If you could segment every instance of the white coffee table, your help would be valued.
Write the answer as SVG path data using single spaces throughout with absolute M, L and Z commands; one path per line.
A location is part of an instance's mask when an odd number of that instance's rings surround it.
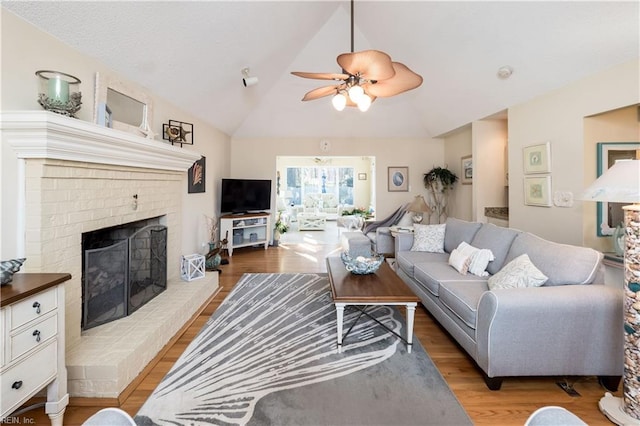
M 306 212 L 298 213 L 297 217 L 298 221 L 298 230 L 324 230 L 326 225 L 326 219 L 327 215 L 324 213 Z

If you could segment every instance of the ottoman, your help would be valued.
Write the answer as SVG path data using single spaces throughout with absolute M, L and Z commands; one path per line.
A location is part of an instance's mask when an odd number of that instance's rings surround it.
M 341 235 L 341 245 L 343 249 L 349 253 L 349 255 L 353 257 L 362 256 L 368 257 L 372 255 L 371 248 L 371 242 L 369 238 L 365 236 L 362 232 L 343 232 Z

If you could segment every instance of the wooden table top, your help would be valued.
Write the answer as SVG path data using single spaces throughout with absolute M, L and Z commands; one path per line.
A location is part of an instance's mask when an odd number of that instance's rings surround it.
M 364 302 L 391 303 L 418 302 L 421 301 L 404 282 L 397 275 L 385 261 L 375 273 L 362 275 L 353 274 L 347 270 L 339 257 L 331 256 L 326 259 L 327 267 L 332 295 L 334 302 L 355 303 Z
M 16 302 L 48 288 L 71 279 L 71 275 L 67 273 L 15 273 L 10 283 L 2 286 L 0 294 L 0 306 L 2 307 Z

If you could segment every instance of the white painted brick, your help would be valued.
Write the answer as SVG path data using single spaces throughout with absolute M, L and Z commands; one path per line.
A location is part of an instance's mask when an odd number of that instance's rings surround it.
M 184 186 L 184 173 L 53 160 L 29 159 L 26 163 L 27 246 L 25 251 L 30 261 L 25 264 L 27 272 L 39 272 L 45 269 L 52 272 L 70 272 L 73 278 L 65 283 L 67 361 L 69 374 L 69 391 L 72 396 L 95 397 L 116 397 L 138 374 L 193 313 L 217 287 L 217 276 L 206 286 L 203 279 L 199 285 L 184 287 L 178 276 L 180 252 L 181 204 Z M 168 274 L 170 284 L 165 296 L 161 295 L 143 307 L 132 317 L 101 326 L 81 333 L 81 233 L 155 216 L 164 216 L 163 223 L 169 227 L 168 240 Z M 138 194 L 138 209 L 132 210 L 132 194 Z M 185 291 L 194 292 L 193 297 L 181 297 Z M 160 314 L 166 321 L 157 321 Z

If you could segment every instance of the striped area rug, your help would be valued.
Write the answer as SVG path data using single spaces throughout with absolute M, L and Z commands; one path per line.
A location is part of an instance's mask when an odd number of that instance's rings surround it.
M 359 319 L 345 340 L 342 352 L 338 354 L 336 344 L 336 316 L 329 289 L 328 278 L 323 274 L 255 274 L 244 275 L 135 416 L 138 425 L 376 425 L 463 425 L 472 423 L 417 340 L 410 355 L 398 338 L 365 316 Z M 402 336 L 405 325 L 402 316 L 393 307 L 369 307 L 368 313 Z M 359 310 L 345 310 L 346 328 L 359 316 Z

